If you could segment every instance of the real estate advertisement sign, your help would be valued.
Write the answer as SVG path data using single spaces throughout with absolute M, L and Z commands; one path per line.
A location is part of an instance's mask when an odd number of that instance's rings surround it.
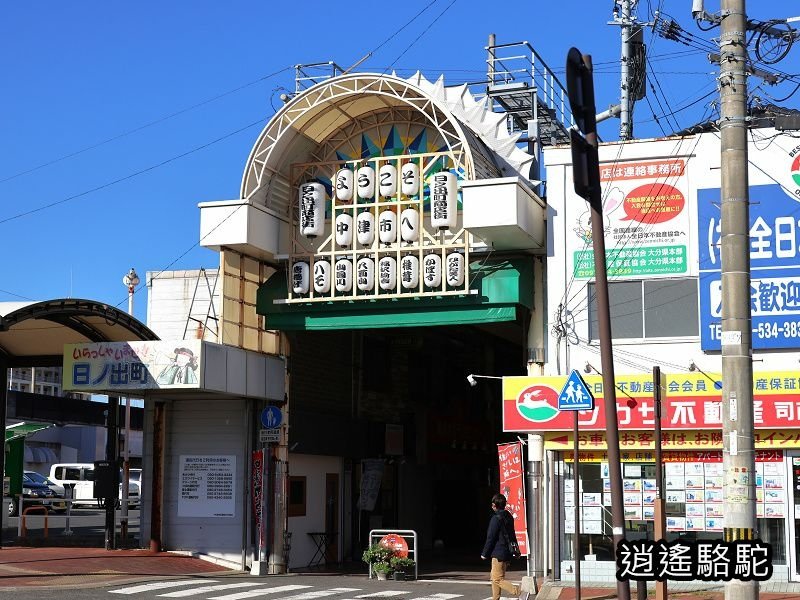
M 800 221 L 800 200 L 786 192 L 780 184 L 750 186 L 750 246 L 752 338 L 752 349 L 800 348 Z M 721 350 L 722 320 L 720 193 L 719 188 L 698 190 L 698 223 L 699 245 L 701 346 L 703 350 Z
M 689 252 L 691 231 L 688 180 L 686 173 L 687 158 L 600 163 L 600 177 L 602 186 L 603 212 L 608 277 L 613 279 L 667 277 L 691 274 Z M 567 251 L 575 279 L 594 279 L 591 214 L 588 204 L 580 201 L 567 231 Z
M 179 463 L 178 492 L 178 517 L 234 517 L 236 508 L 235 479 L 235 469 L 236 457 L 232 455 L 181 455 Z

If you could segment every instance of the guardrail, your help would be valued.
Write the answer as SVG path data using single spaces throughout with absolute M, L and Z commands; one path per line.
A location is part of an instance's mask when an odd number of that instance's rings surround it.
M 71 527 L 76 521 L 96 519 L 96 514 L 83 515 L 72 512 L 72 504 L 86 505 L 86 501 L 60 498 L 49 498 L 45 499 L 33 498 L 25 498 L 18 494 L 16 502 L 19 517 L 17 527 L 17 537 L 25 537 L 28 532 L 28 515 L 33 512 L 44 511 L 44 536 L 48 537 L 50 521 L 55 521 L 54 527 L 59 524 L 61 519 L 65 520 L 62 535 L 70 536 L 74 533 Z M 115 508 L 115 524 L 120 525 L 124 519 L 130 522 L 135 522 L 140 519 L 132 519 L 130 515 L 123 517 L 120 508 Z M 138 508 L 140 504 L 139 500 L 128 499 L 129 508 Z M 58 514 L 53 509 L 54 505 L 65 505 L 63 512 L 59 507 Z
M 418 580 L 418 568 L 419 564 L 418 545 L 418 539 L 417 532 L 413 530 L 383 529 L 374 529 L 369 532 L 369 547 L 378 542 L 385 536 L 389 534 L 394 534 L 404 538 L 408 545 L 408 549 L 409 557 L 413 558 L 414 562 L 414 578 Z M 372 579 L 373 575 L 372 564 L 369 564 L 368 578 Z M 410 537 L 412 543 L 407 543 Z

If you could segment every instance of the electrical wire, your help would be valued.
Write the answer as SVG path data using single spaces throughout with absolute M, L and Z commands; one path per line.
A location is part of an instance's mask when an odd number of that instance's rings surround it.
M 439 15 L 431 21 L 428 25 L 392 62 L 383 73 L 385 74 L 388 70 L 392 69 L 397 62 L 405 55 L 407 51 L 411 49 L 431 28 L 435 23 L 459 0 L 452 0 Z

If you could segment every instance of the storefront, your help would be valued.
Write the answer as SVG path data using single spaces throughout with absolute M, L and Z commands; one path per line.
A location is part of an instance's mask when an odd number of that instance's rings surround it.
M 668 375 L 667 394 L 662 407 L 662 450 L 668 539 L 704 540 L 721 538 L 724 522 L 723 506 L 725 474 L 723 470 L 720 398 L 717 375 L 692 374 Z M 775 579 L 798 581 L 797 527 L 800 516 L 796 504 L 800 497 L 800 376 L 791 372 L 763 372 L 754 374 L 756 477 L 749 496 L 755 500 L 758 536 L 772 545 Z M 542 433 L 553 473 L 547 490 L 554 551 L 551 559 L 564 580 L 573 579 L 573 538 L 575 531 L 573 414 L 557 410 L 557 399 L 567 377 L 518 378 L 504 379 L 504 430 Z M 616 378 L 624 509 L 627 539 L 654 538 L 654 507 L 656 496 L 655 436 L 653 430 L 655 410 L 650 376 L 620 376 Z M 601 377 L 584 377 L 596 399 L 594 410 L 577 413 L 579 425 L 579 459 L 578 472 L 582 574 L 587 579 L 608 580 L 614 576 L 614 557 L 611 532 L 611 501 Z

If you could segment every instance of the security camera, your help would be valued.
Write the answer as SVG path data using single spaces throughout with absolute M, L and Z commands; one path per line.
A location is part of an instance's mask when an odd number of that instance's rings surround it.
M 587 374 L 591 373 L 592 369 L 592 368 L 588 361 L 587 361 L 585 365 L 583 371 Z
M 477 385 L 477 381 L 474 376 L 473 374 L 469 374 L 467 377 L 468 382 L 471 387 L 475 387 Z
M 694 361 L 691 361 L 688 368 L 689 368 L 689 371 L 693 372 L 697 370 L 697 367 Z

